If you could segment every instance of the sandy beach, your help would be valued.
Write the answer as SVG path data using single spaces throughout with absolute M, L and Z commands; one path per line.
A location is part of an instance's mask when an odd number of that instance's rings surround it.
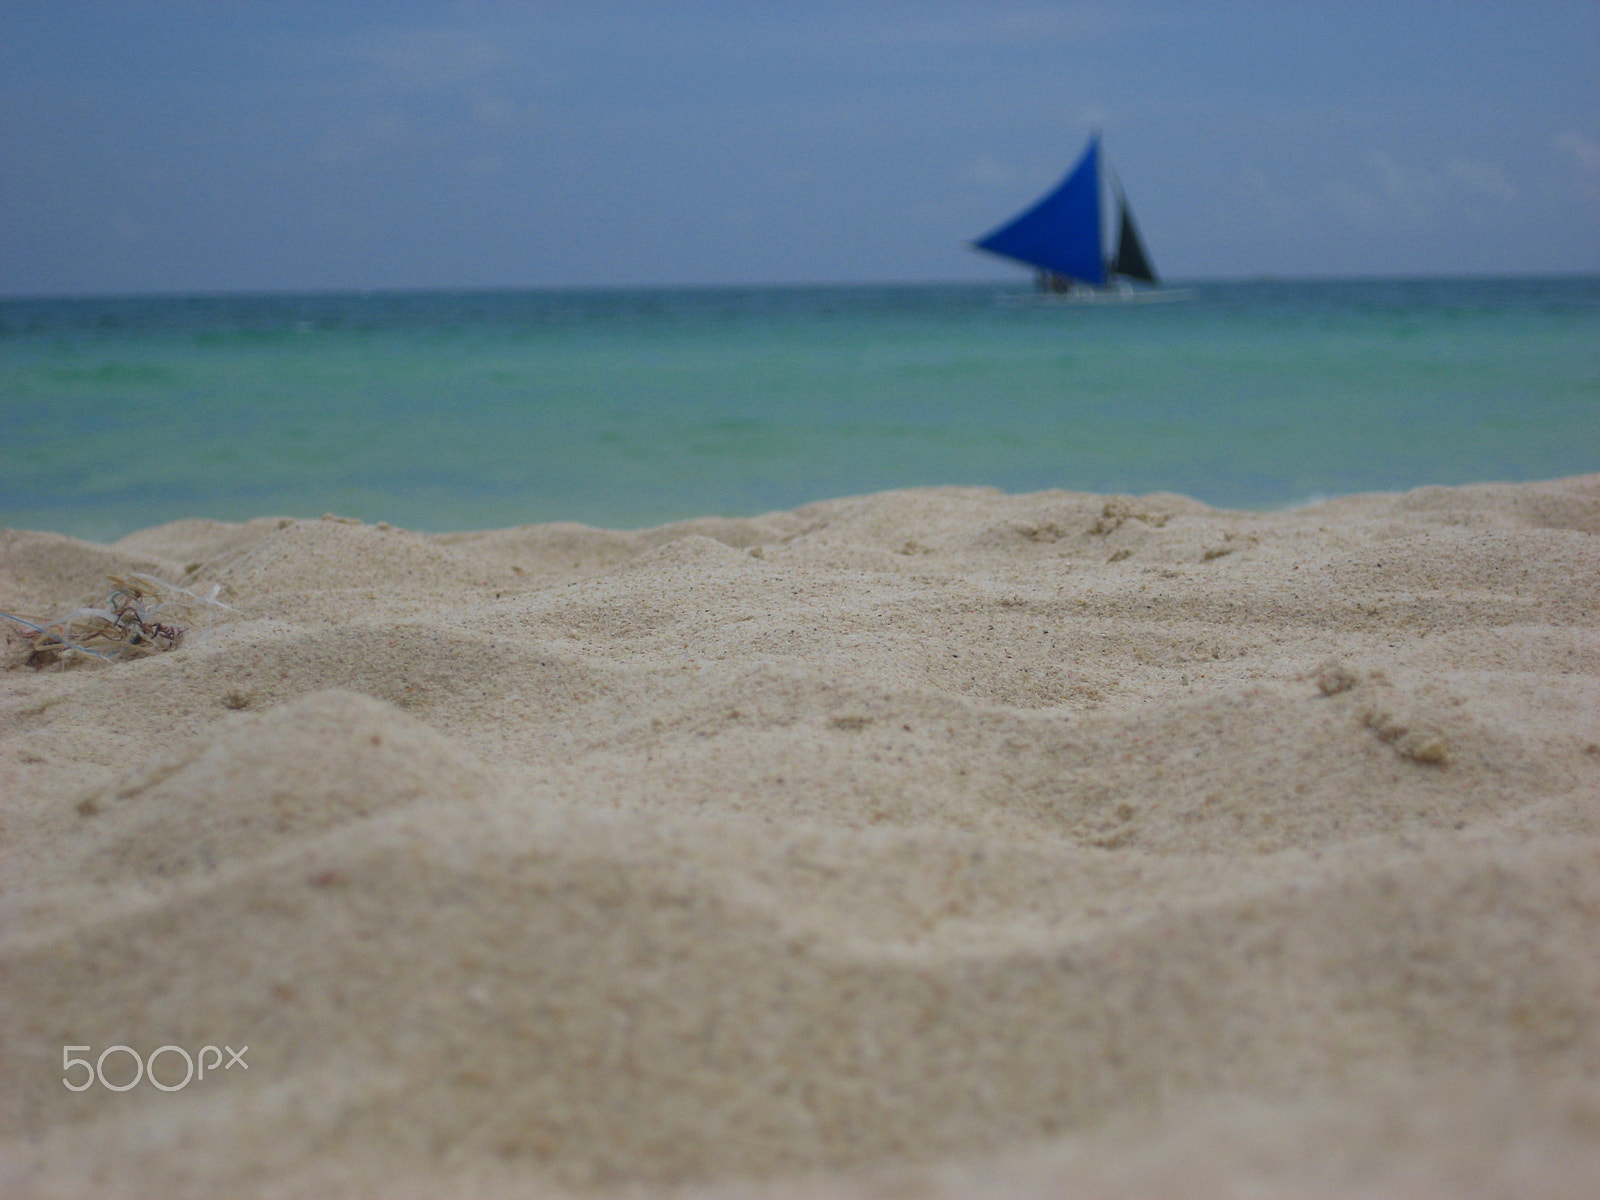
M 1281 513 L 1222 512 L 1181 497 L 927 489 L 841 499 L 751 519 L 705 519 L 629 533 L 558 524 L 432 536 L 344 520 L 179 521 L 100 547 L 46 532 L 0 531 L 0 609 L 41 624 L 107 594 L 109 576 L 147 575 L 224 603 L 192 609 L 176 648 L 112 661 L 71 653 L 37 670 L 14 635 L 0 679 L 0 1195 L 952 1197 L 1593 1196 L 1600 1167 L 1600 476 L 1349 497 Z M 244 1061 L 174 1086 L 205 1046 L 248 1048 Z M 116 1092 L 162 1046 L 161 1069 Z

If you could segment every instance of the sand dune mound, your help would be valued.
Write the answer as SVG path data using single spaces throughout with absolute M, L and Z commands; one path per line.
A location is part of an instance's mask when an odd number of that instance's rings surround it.
M 296 524 L 292 518 L 264 517 L 238 523 L 195 518 L 171 522 L 127 535 L 113 544 L 113 549 L 128 553 L 143 553 L 184 561 L 188 570 L 204 564 L 214 564 L 237 555 L 267 538 Z
M 104 598 L 108 575 L 141 572 L 177 579 L 183 566 L 170 558 L 112 547 L 98 546 L 60 535 L 7 529 L 0 531 L 0 609 L 21 616 L 44 619 L 91 598 Z
M 292 841 L 404 805 L 478 795 L 493 789 L 492 777 L 482 765 L 427 726 L 381 702 L 351 692 L 329 690 L 299 698 L 258 716 L 244 716 L 227 724 L 213 739 L 155 756 L 127 775 L 84 796 L 77 808 L 103 828 L 79 869 L 92 877 L 146 878 L 227 866 L 271 852 Z
M 1600 1139 L 1600 725 L 1600 555 L 1591 521 L 1600 478 L 1360 497 L 1277 514 L 1226 513 L 1180 498 L 930 489 L 830 501 L 785 514 L 618 533 L 565 525 L 434 537 L 341 521 L 178 522 L 104 548 L 26 532 L 0 534 L 0 589 L 13 603 L 64 600 L 128 565 L 222 583 L 231 611 L 203 639 L 136 660 L 0 673 L 0 1062 L 0 1190 L 19 1195 L 623 1195 L 1104 1195 L 1284 1193 L 1314 1176 L 1321 1191 L 1588 1195 Z M 63 1087 L 63 1047 L 119 1047 L 110 1078 L 159 1047 L 248 1046 L 249 1065 L 174 1089 L 177 1051 L 129 1090 Z
M 424 600 L 437 604 L 462 591 L 507 590 L 517 586 L 516 574 L 504 567 L 468 557 L 422 536 L 387 526 L 367 526 L 344 518 L 326 517 L 319 520 L 291 522 L 247 540 L 197 567 L 226 588 L 235 606 L 246 615 L 346 624 L 383 620 L 397 613 L 415 613 Z

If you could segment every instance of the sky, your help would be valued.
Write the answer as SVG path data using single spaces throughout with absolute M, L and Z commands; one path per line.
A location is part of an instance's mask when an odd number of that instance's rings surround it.
M 394 289 L 1021 280 L 1026 272 L 968 246 L 1057 183 L 1097 128 L 1160 272 L 1170 278 L 1465 275 L 1600 272 L 1600 4 L 1502 0 L 1492 3 L 1208 0 L 1204 2 L 1037 3 L 850 0 L 463 2 L 244 0 L 0 0 L 0 296 Z

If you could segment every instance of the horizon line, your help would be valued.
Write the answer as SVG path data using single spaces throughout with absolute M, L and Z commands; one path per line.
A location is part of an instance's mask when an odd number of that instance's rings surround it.
M 184 290 L 82 291 L 0 294 L 0 304 L 44 302 L 313 297 L 360 297 L 441 294 L 712 291 L 967 287 L 1030 287 L 1030 279 L 836 280 L 678 283 L 462 284 L 309 287 L 305 288 L 276 287 Z M 1529 272 L 1486 271 L 1482 272 L 1393 274 L 1369 273 L 1340 274 L 1326 273 L 1286 274 L 1263 272 L 1234 275 L 1176 276 L 1163 280 L 1163 285 L 1201 286 L 1264 283 L 1385 283 L 1600 279 L 1600 267 L 1590 269 Z

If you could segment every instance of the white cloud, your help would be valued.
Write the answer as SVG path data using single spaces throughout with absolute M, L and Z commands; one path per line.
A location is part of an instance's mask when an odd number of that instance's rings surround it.
M 1113 123 L 1113 114 L 1109 108 L 1099 103 L 1092 103 L 1080 109 L 1077 114 L 1079 124 L 1089 128 L 1101 128 Z
M 1437 167 L 1403 162 L 1388 154 L 1374 153 L 1367 159 L 1367 172 L 1355 178 L 1340 178 L 1326 189 L 1325 200 L 1352 222 L 1367 227 L 1417 226 L 1436 221 L 1449 212 L 1477 221 L 1485 218 L 1493 206 L 1512 203 L 1520 198 L 1520 191 L 1497 164 L 1458 158 Z
M 997 14 L 989 28 L 1003 41 L 1044 42 L 1076 42 L 1120 33 L 1140 25 L 1141 21 L 1125 8 L 1099 5 L 1040 8 Z
M 1438 181 L 1432 173 L 1401 163 L 1388 154 L 1374 153 L 1367 159 L 1368 173 L 1358 180 L 1339 179 L 1330 187 L 1328 195 L 1334 206 L 1358 224 L 1370 226 L 1396 223 L 1417 224 L 1426 220 L 1438 190 Z
M 1519 189 L 1510 181 L 1499 167 L 1493 164 L 1461 159 L 1452 159 L 1447 165 L 1446 170 L 1449 177 L 1471 194 L 1480 198 L 1509 202 L 1517 200 L 1520 195 Z
M 988 187 L 1010 187 L 1017 183 L 1019 177 L 1015 167 L 1008 163 L 1003 163 L 989 155 L 983 155 L 969 163 L 966 173 L 967 178 L 973 182 Z
M 405 145 L 409 135 L 404 117 L 397 111 L 371 113 L 365 119 L 342 122 L 325 130 L 313 154 L 315 161 L 326 163 L 348 162 L 395 150 Z
M 470 98 L 470 107 L 473 118 L 477 124 L 487 127 L 501 126 L 515 119 L 519 113 L 518 107 L 499 96 L 476 90 Z
M 458 86 L 492 73 L 508 62 L 507 50 L 486 35 L 463 29 L 441 27 L 381 30 L 356 42 L 351 48 L 352 55 L 377 67 L 388 82 L 409 89 L 422 90 Z
M 1553 138 L 1556 149 L 1570 157 L 1580 173 L 1586 176 L 1600 175 L 1600 142 L 1573 131 L 1566 131 Z
M 843 35 L 850 40 L 871 46 L 990 45 L 1031 45 L 1073 43 L 1112 36 L 1148 26 L 1151 16 L 1132 12 L 1125 6 L 1098 4 L 1056 4 L 983 11 L 976 6 L 930 7 L 925 11 L 912 10 L 915 15 L 873 21 L 868 27 Z
M 1305 210 L 1301 203 L 1259 168 L 1250 168 L 1238 178 L 1236 185 L 1241 202 L 1250 210 L 1280 226 L 1297 225 L 1305 220 Z

